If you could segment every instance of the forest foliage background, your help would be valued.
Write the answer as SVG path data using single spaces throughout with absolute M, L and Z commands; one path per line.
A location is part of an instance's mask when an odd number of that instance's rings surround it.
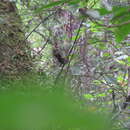
M 0 110 L 1 114 L 6 113 L 5 119 L 1 119 L 1 128 L 6 129 L 4 128 L 20 129 L 24 128 L 35 129 L 62 129 L 72 129 L 76 130 L 83 129 L 93 130 L 128 129 L 130 128 L 129 113 L 130 91 L 130 25 L 130 0 L 124 0 L 120 1 L 114 0 L 45 0 L 19 0 L 15 1 L 3 0 L 0 3 L 0 32 L 1 36 L 0 41 L 0 83 L 1 93 L 0 98 L 2 107 Z M 12 120 L 8 127 L 4 124 Z M 106 118 L 101 114 L 106 114 Z M 112 113 L 108 116 L 106 113 Z M 101 113 L 100 117 L 97 113 Z M 95 126 L 92 125 L 94 121 Z

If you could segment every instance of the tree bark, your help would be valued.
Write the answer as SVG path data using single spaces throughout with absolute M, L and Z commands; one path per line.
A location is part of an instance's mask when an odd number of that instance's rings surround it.
M 2 0 L 0 2 L 0 75 L 2 76 L 6 75 L 7 76 L 18 75 L 22 73 L 26 72 L 30 69 L 31 61 L 30 53 L 28 45 L 26 40 L 25 39 L 25 34 L 22 29 L 22 22 L 20 16 L 18 15 L 18 11 L 14 2 Z

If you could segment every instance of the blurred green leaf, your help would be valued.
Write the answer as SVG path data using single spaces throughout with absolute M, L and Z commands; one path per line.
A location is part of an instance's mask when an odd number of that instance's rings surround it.
M 43 86 L 47 84 L 45 84 L 41 86 L 40 85 L 37 78 L 38 77 L 32 76 L 27 77 L 20 80 L 10 81 L 9 85 L 7 85 L 9 83 L 4 84 L 5 89 L 7 86 L 10 87 L 8 91 L 2 90 L 3 85 L 1 83 L 0 86 L 1 89 L 0 94 L 0 129 L 3 130 L 9 129 L 12 130 L 21 130 L 19 129 L 29 130 L 33 129 L 40 130 L 51 130 L 49 129 L 55 130 L 53 129 L 60 130 L 74 130 L 78 129 L 85 130 L 110 130 L 110 124 L 106 115 L 106 118 L 104 115 L 97 113 L 93 113 L 94 108 L 96 107 L 91 107 L 91 111 L 89 111 L 89 107 L 85 109 L 85 108 L 80 106 L 80 103 L 76 102 L 73 98 L 69 92 L 64 90 L 65 86 L 66 85 L 62 82 L 57 83 L 59 84 L 52 85 L 52 87 L 50 90 L 50 86 Z M 88 98 L 93 97 L 90 95 L 86 95 Z M 92 124 L 94 123 L 95 125 Z
M 105 97 L 107 95 L 104 93 L 99 93 L 101 94 L 97 94 L 96 97 Z
M 106 52 L 102 54 L 104 55 L 102 56 L 106 57 L 110 57 L 112 55 L 110 53 Z
M 90 94 L 85 94 L 84 97 L 88 99 L 90 99 L 94 98 L 94 96 Z
M 117 25 L 128 21 L 129 19 L 130 21 L 130 18 L 129 7 L 115 7 L 113 10 L 114 16 L 112 20 L 113 25 L 114 24 L 118 24 Z M 129 27 L 130 29 L 130 22 L 129 24 L 125 24 L 121 26 L 117 27 L 112 30 L 114 31 L 116 38 L 116 40 L 119 44 L 119 42 L 123 41 L 130 32 Z
M 98 8 L 100 9 L 96 9 L 100 12 L 100 15 L 106 15 L 112 13 L 112 11 L 109 11 L 105 8 Z
M 47 9 L 52 8 L 61 4 L 67 3 L 70 4 L 76 4 L 81 0 L 58 0 L 60 1 L 55 1 L 50 3 L 46 5 L 44 5 L 40 8 L 38 8 L 35 12 L 35 13 L 39 13 L 45 9 Z

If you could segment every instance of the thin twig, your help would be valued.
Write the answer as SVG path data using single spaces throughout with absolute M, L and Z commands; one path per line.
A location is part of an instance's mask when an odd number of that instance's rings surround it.
M 36 56 L 35 54 L 33 57 L 34 60 L 37 55 L 41 55 L 40 54 L 44 49 L 48 43 L 49 39 L 50 41 L 49 37 L 46 41 L 46 42 L 43 46 L 38 52 L 34 50 L 32 51 L 36 52 Z
M 83 19 L 80 24 L 78 31 L 76 35 L 76 37 L 72 46 L 71 49 L 70 49 L 67 57 L 69 58 L 70 55 L 74 48 L 78 38 L 80 32 L 81 26 L 82 28 L 82 24 L 84 20 L 85 19 Z
M 70 50 L 69 51 L 67 58 L 68 60 L 68 64 L 66 74 L 68 73 L 68 68 L 69 70 L 70 63 L 72 59 L 73 54 L 69 59 L 69 57 L 73 50 L 77 42 L 78 37 L 80 32 L 81 26 L 82 28 L 82 24 L 84 20 L 85 19 L 83 19 L 80 24 L 79 28 L 78 29 L 78 33 L 77 31 L 76 37 L 72 46 Z
M 65 64 L 63 64 L 60 71 L 57 76 L 54 82 L 56 84 L 63 71 Z
M 41 49 L 37 54 L 40 54 L 44 49 L 48 43 L 49 39 L 50 41 L 49 37 L 46 41 L 46 42 Z
M 116 95 L 114 89 L 112 89 L 112 96 L 113 108 L 113 112 L 115 112 L 117 108 L 116 101 L 115 99 Z
M 50 17 L 54 15 L 56 12 L 54 12 L 52 13 L 43 19 L 32 31 L 28 34 L 24 40 L 24 42 L 28 39 L 33 32 L 43 23 L 47 21 Z
M 35 32 L 41 36 L 41 37 L 45 39 L 43 40 L 46 40 L 46 37 L 41 33 L 35 30 L 34 32 Z
M 78 33 L 77 31 L 76 37 L 72 46 L 70 50 L 69 51 L 68 56 L 67 54 L 68 63 L 67 70 L 66 74 L 67 74 L 70 62 L 72 58 L 72 55 L 69 61 L 69 57 L 74 48 L 76 43 L 77 43 L 77 41 L 81 27 L 82 27 L 82 22 L 83 24 L 84 19 L 83 19 L 80 24 L 79 28 L 78 29 Z M 65 64 L 63 64 L 61 69 L 56 78 L 55 83 L 56 84 L 65 66 Z

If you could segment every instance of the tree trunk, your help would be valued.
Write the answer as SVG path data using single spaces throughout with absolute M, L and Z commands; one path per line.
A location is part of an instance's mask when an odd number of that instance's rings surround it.
M 0 2 L 0 75 L 2 76 L 6 75 L 7 76 L 18 75 L 20 74 L 28 71 L 30 67 L 31 63 L 31 61 L 29 49 L 27 42 L 25 39 L 25 34 L 22 29 L 22 22 L 18 13 L 15 3 L 13 2 L 2 0 Z

